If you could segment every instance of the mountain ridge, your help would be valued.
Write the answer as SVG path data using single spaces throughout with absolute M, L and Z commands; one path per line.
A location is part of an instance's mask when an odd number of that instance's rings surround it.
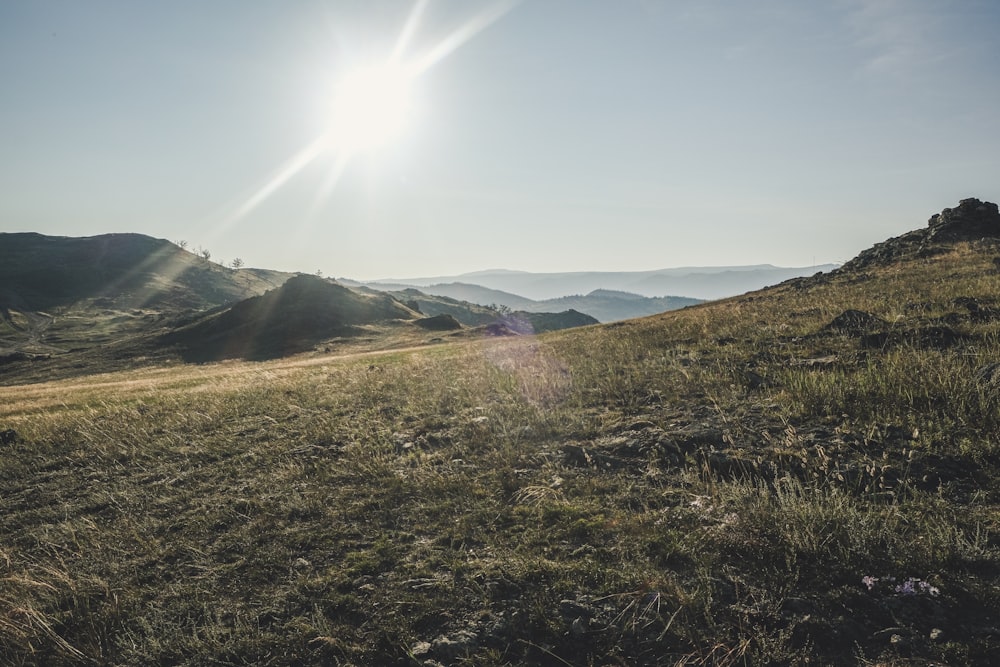
M 482 287 L 506 292 L 537 301 L 573 295 L 587 294 L 598 289 L 620 290 L 652 298 L 678 296 L 703 300 L 727 297 L 761 288 L 787 279 L 831 271 L 840 265 L 826 264 L 808 267 L 778 267 L 766 263 L 741 266 L 693 267 L 678 267 L 658 270 L 626 271 L 530 272 L 526 271 L 490 270 L 456 275 L 403 279 L 383 279 L 363 281 L 365 285 L 399 284 L 422 288 L 443 284 L 473 282 Z
M 571 309 L 587 314 L 601 322 L 609 322 L 641 317 L 700 303 L 701 299 L 682 297 L 648 297 L 633 293 L 618 290 L 596 289 L 587 294 L 571 294 L 543 300 L 535 300 L 500 290 L 496 290 L 469 283 L 447 283 L 435 284 L 425 287 L 395 283 L 370 283 L 362 286 L 372 289 L 402 294 L 410 290 L 425 294 L 455 299 L 488 307 L 500 306 L 529 313 L 538 313 Z

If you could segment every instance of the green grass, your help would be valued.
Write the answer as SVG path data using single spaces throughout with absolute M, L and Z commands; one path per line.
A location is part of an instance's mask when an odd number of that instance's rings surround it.
M 988 664 L 1000 645 L 997 621 L 1000 586 L 997 397 L 974 379 L 976 368 L 1000 358 L 995 319 L 969 319 L 954 299 L 967 295 L 993 307 L 1000 285 L 989 255 L 963 245 L 950 254 L 895 267 L 861 280 L 846 275 L 802 287 L 795 284 L 643 320 L 519 339 L 467 340 L 421 349 L 348 357 L 314 355 L 265 363 L 177 366 L 0 389 L 0 427 L 19 432 L 0 458 L 0 660 L 6 664 L 364 665 L 424 663 L 494 665 Z M 869 311 L 906 333 L 954 312 L 965 341 L 941 350 L 911 341 L 871 350 L 850 336 L 823 331 L 824 325 L 848 307 Z M 905 596 L 893 590 L 912 577 L 940 593 Z M 880 578 L 870 591 L 864 576 Z

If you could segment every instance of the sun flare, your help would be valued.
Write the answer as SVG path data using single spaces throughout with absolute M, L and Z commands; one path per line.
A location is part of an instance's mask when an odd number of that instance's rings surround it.
M 331 139 L 335 147 L 350 154 L 365 152 L 382 147 L 401 135 L 410 121 L 412 106 L 410 94 L 414 76 L 405 66 L 397 63 L 388 63 L 355 69 L 347 74 L 336 89 L 333 102 Z
M 416 0 L 393 50 L 385 62 L 356 68 L 346 72 L 332 91 L 329 125 L 323 132 L 292 156 L 226 217 L 220 227 L 226 228 L 242 220 L 304 169 L 325 153 L 335 155 L 335 160 L 327 178 L 318 192 L 313 208 L 330 196 L 339 179 L 353 159 L 361 154 L 374 152 L 399 138 L 410 125 L 414 114 L 411 94 L 414 82 L 435 65 L 508 13 L 521 0 L 496 0 L 418 57 L 403 59 L 429 0 Z

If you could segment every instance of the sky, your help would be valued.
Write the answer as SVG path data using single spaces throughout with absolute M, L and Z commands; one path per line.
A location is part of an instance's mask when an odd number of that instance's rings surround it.
M 872 244 L 925 225 L 929 216 L 965 197 L 1000 200 L 1000 4 L 993 0 L 730 0 L 171 0 L 8 0 L 0 4 L 0 229 L 72 236 L 134 231 L 209 250 L 214 261 L 362 279 L 447 275 L 496 268 L 545 272 L 650 270 L 670 267 L 763 264 L 798 267 L 847 260 Z M 398 112 L 387 120 L 367 106 L 345 112 L 361 94 L 344 82 L 361 78 L 363 90 L 388 61 L 405 73 L 399 94 L 374 98 Z M 349 140 L 371 120 L 376 138 L 362 145 Z

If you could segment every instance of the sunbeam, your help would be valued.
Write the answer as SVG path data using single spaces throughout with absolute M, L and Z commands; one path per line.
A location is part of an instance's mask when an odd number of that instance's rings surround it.
M 522 0 L 506 0 L 488 8 L 448 36 L 415 63 L 413 68 L 414 76 L 418 76 L 449 55 L 465 43 L 509 13 Z
M 277 170 L 271 178 L 222 222 L 220 232 L 230 227 L 251 212 L 326 150 L 330 138 L 325 134 L 318 137 L 302 149 Z

